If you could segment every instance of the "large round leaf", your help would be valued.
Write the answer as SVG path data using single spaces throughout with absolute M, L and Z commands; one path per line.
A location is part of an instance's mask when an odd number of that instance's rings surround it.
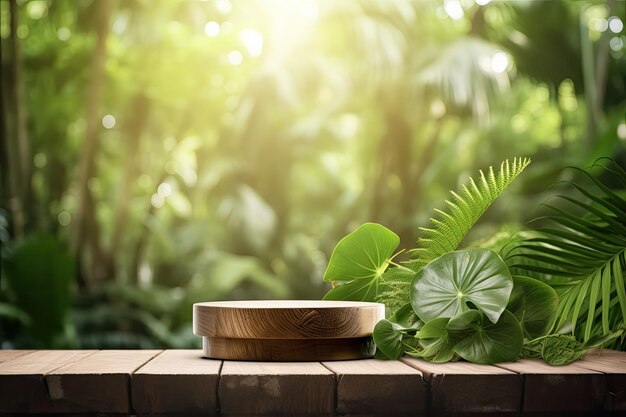
M 467 250 L 451 252 L 432 261 L 418 272 L 411 287 L 411 303 L 417 315 L 425 322 L 441 317 L 452 317 L 470 308 L 468 302 L 484 313 L 487 318 L 493 323 L 497 322 L 507 304 L 513 285 L 513 281 L 506 265 L 496 253 L 487 249 L 467 249 Z
M 501 315 L 497 323 L 493 324 L 485 320 L 481 325 L 475 325 L 475 331 L 470 335 L 461 340 L 455 345 L 454 350 L 459 356 L 468 361 L 476 363 L 489 364 L 516 360 L 521 350 L 523 343 L 523 335 L 521 327 L 519 323 L 513 314 L 506 309 Z
M 366 223 L 342 239 L 335 247 L 324 275 L 324 281 L 335 281 L 366 280 L 379 279 L 388 267 L 387 261 L 399 244 L 400 240 L 395 233 L 379 224 L 371 223 Z
M 548 285 L 536 279 L 519 276 L 514 276 L 514 286 L 508 304 L 507 309 L 513 313 L 521 324 L 525 338 L 532 339 L 545 335 L 549 328 L 556 312 L 558 304 L 558 297 L 554 289 Z

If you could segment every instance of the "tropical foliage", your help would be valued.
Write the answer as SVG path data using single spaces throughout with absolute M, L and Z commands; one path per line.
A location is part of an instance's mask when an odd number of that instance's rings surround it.
M 353 280 L 330 291 L 328 295 L 335 299 L 375 300 L 385 303 L 394 312 L 389 320 L 383 320 L 377 324 L 373 336 L 379 350 L 379 357 L 395 359 L 404 353 L 434 362 L 445 362 L 461 358 L 476 363 L 494 363 L 514 360 L 518 357 L 539 357 L 553 365 L 564 365 L 582 357 L 587 350 L 605 345 L 620 347 L 625 325 L 621 303 L 625 292 L 622 259 L 623 249 L 621 238 L 624 201 L 614 191 L 586 172 L 582 171 L 605 196 L 598 197 L 575 183 L 574 188 L 600 207 L 566 197 L 560 197 L 587 210 L 592 214 L 579 218 L 553 206 L 547 206 L 558 215 L 548 217 L 567 229 L 540 228 L 535 233 L 547 235 L 509 243 L 510 259 L 521 257 L 530 262 L 507 266 L 500 256 L 489 249 L 477 248 L 453 251 L 471 225 L 459 236 L 460 228 L 442 227 L 443 222 L 438 222 L 437 240 L 452 240 L 446 251 L 444 244 L 439 244 L 440 255 L 422 266 L 411 260 L 409 265 L 417 271 L 395 264 L 395 270 L 402 271 L 405 282 L 410 282 L 410 291 L 397 287 L 394 292 L 378 290 L 391 284 L 385 278 L 387 265 L 392 263 L 390 257 L 399 242 L 397 235 L 380 225 L 366 223 L 338 244 L 330 260 L 325 277 L 334 280 L 342 277 Z M 453 192 L 456 199 L 450 214 L 439 211 L 448 224 L 462 225 L 477 220 L 469 209 L 461 210 L 458 206 L 469 207 L 468 203 Z M 560 299 L 552 287 L 560 283 L 551 281 L 552 275 L 567 277 Z M 511 274 L 511 269 L 539 273 L 550 286 L 535 278 Z M 575 264 L 559 259 L 557 255 L 577 260 L 580 270 L 586 271 L 573 283 L 567 282 L 577 278 Z M 614 226 L 618 230 L 611 236 L 601 239 L 601 226 Z M 624 170 L 613 166 L 607 169 L 617 175 L 619 181 L 626 185 Z M 403 296 L 410 299 L 410 310 L 405 305 L 395 311 L 395 301 Z M 487 194 L 494 200 L 496 196 L 485 187 L 482 191 L 477 189 L 473 202 Z M 588 302 L 586 321 L 578 321 L 581 309 Z M 596 240 L 613 242 L 615 247 L 603 247 Z M 586 248 L 591 248 L 598 253 L 582 254 Z M 405 316 L 414 314 L 414 319 L 407 324 Z M 611 312 L 611 288 L 615 293 Z M 496 184 L 495 176 L 491 174 L 491 183 Z M 587 289 L 591 285 L 591 290 L 587 299 Z M 573 304 L 573 314 L 568 316 Z
M 329 298 L 354 289 L 369 298 L 386 297 L 404 334 L 414 334 L 418 322 L 409 300 L 412 276 L 427 260 L 477 241 L 498 253 L 505 240 L 537 214 L 535 207 L 555 194 L 576 196 L 567 165 L 587 167 L 602 154 L 625 166 L 624 3 L 590 0 L 525 2 L 436 0 L 352 1 L 229 0 L 153 2 L 142 0 L 0 0 L 0 240 L 2 260 L 0 278 L 0 348 L 198 346 L 191 332 L 191 303 L 202 300 L 276 298 L 319 299 L 332 285 L 321 279 L 336 241 L 366 222 L 384 224 L 398 236 L 372 225 L 362 230 L 385 235 L 386 261 L 374 258 L 363 278 L 329 275 L 336 286 Z M 462 199 L 472 203 L 471 175 L 480 191 L 483 186 L 478 170 L 515 155 L 532 156 L 533 165 L 475 221 L 493 195 L 488 192 L 468 210 L 467 224 L 448 224 L 443 213 L 431 216 L 445 226 L 428 223 L 434 205 L 450 216 L 457 209 L 443 202 L 453 188 Z M 518 159 L 499 180 L 499 166 L 493 166 L 496 188 L 505 186 L 525 162 Z M 582 344 L 589 301 L 580 306 L 576 337 Z M 610 287 L 608 326 L 614 329 L 618 293 Z M 446 227 L 461 228 L 443 241 L 418 226 L 446 233 Z M 535 323 L 527 339 L 540 333 L 536 319 L 511 310 L 518 319 Z M 514 286 L 510 298 L 522 305 L 529 301 Z M 415 347 L 418 339 L 402 337 L 401 341 Z M 515 263 L 539 262 L 517 256 Z
M 545 203 L 550 213 L 544 217 L 549 221 L 546 226 L 535 229 L 533 233 L 510 248 L 506 257 L 511 269 L 533 275 L 558 289 L 560 301 L 552 328 L 556 331 L 568 325 L 580 341 L 587 342 L 591 339 L 623 328 L 626 315 L 626 200 L 623 191 L 626 186 L 626 172 L 613 161 L 606 161 L 600 167 L 622 190 L 617 192 L 585 170 L 576 169 L 589 184 L 581 185 L 571 180 L 572 187 L 576 189 L 578 195 L 558 195 L 554 203 Z M 615 342 L 617 346 L 624 345 L 624 338 Z

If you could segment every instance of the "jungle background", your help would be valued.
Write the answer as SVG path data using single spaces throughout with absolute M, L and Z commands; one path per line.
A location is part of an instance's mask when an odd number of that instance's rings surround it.
M 321 279 L 335 242 L 365 221 L 379 222 L 399 233 L 404 247 L 411 247 L 436 206 L 441 207 L 448 191 L 482 169 L 516 156 L 531 156 L 533 164 L 483 217 L 468 239 L 484 241 L 524 227 L 541 213 L 540 204 L 557 191 L 567 194 L 568 165 L 587 167 L 604 155 L 626 167 L 626 53 L 625 1 L 352 0 L 270 0 L 160 1 L 138 0 L 4 0 L 0 1 L 1 68 L 1 214 L 0 347 L 112 348 L 189 347 L 200 344 L 191 331 L 192 302 L 234 299 L 319 299 L 328 289 Z

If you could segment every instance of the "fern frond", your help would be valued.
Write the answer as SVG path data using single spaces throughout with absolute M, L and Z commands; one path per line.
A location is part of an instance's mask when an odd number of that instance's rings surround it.
M 435 210 L 436 214 L 431 220 L 432 228 L 420 228 L 419 247 L 411 252 L 414 258 L 406 264 L 416 272 L 431 261 L 449 252 L 456 250 L 467 233 L 480 217 L 493 202 L 530 163 L 530 158 L 514 158 L 511 164 L 508 159 L 501 163 L 500 169 L 496 174 L 491 166 L 485 174 L 481 169 L 477 181 L 470 177 L 467 184 L 463 185 L 458 193 L 451 190 L 450 198 L 446 202 L 446 210 Z
M 524 241 L 504 258 L 512 271 L 536 274 L 549 285 L 562 287 L 558 290 L 560 298 L 553 329 L 558 329 L 571 322 L 574 335 L 585 342 L 592 337 L 624 328 L 626 313 L 626 287 L 624 275 L 626 271 L 626 199 L 585 170 L 577 169 L 590 181 L 589 186 L 584 187 L 572 182 L 572 187 L 580 193 L 578 197 L 558 196 L 565 204 L 564 208 L 558 208 L 552 205 L 545 205 L 553 214 L 546 217 L 556 226 L 537 229 L 538 235 Z M 614 180 L 626 185 L 626 173 L 613 160 L 612 165 L 602 167 L 611 174 Z

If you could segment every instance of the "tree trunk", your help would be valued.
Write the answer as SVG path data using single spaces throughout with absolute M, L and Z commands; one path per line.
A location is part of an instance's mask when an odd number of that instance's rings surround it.
M 9 39 L 10 49 L 10 65 L 8 69 L 9 79 L 3 79 L 2 110 L 2 126 L 4 138 L 2 154 L 3 176 L 7 205 L 11 214 L 11 223 L 10 228 L 13 238 L 18 238 L 24 234 L 26 225 L 30 220 L 28 214 L 31 210 L 30 206 L 31 186 L 31 163 L 30 146 L 28 132 L 26 106 L 23 77 L 23 66 L 20 45 L 17 35 L 18 19 L 18 6 L 16 0 L 11 0 L 9 4 L 10 14 L 10 34 Z
M 134 116 L 134 121 L 129 131 L 127 158 L 125 163 L 124 172 L 121 178 L 121 190 L 118 196 L 114 213 L 113 230 L 111 244 L 107 254 L 105 267 L 107 276 L 114 277 L 116 269 L 115 260 L 115 256 L 119 251 L 126 228 L 129 206 L 133 190 L 139 170 L 140 162 L 140 158 L 141 138 L 147 124 L 150 105 L 150 102 L 141 92 L 134 97 L 132 108 L 132 113 Z
M 86 233 L 90 233 L 89 239 L 90 259 L 92 267 L 87 269 L 90 275 L 96 271 L 106 272 L 99 265 L 95 264 L 103 259 L 101 249 L 99 235 L 92 235 L 98 232 L 95 210 L 95 205 L 88 184 L 89 180 L 95 176 L 95 167 L 100 125 L 100 109 L 103 87 L 105 80 L 104 68 L 106 56 L 106 40 L 109 29 L 109 1 L 102 0 L 96 2 L 95 12 L 97 25 L 96 29 L 97 43 L 92 55 L 91 64 L 92 74 L 88 88 L 86 104 L 86 129 L 85 138 L 81 152 L 79 164 L 78 183 L 78 206 L 75 215 L 74 227 L 72 231 L 72 249 L 78 259 L 82 260 L 81 254 L 86 238 Z M 86 281 L 88 285 L 103 278 L 103 276 L 86 276 Z

